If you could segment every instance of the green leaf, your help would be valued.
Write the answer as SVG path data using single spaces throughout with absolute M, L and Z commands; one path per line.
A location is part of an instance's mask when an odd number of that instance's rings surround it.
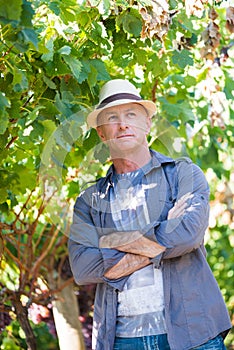
M 155 55 L 151 58 L 145 59 L 145 63 L 148 71 L 153 73 L 155 76 L 156 77 L 160 76 L 161 77 L 168 73 L 168 65 L 164 55 L 161 59 Z
M 127 35 L 124 31 L 121 30 L 116 36 L 114 42 L 114 48 L 112 52 L 112 59 L 117 66 L 125 67 L 128 66 L 129 62 L 132 58 L 132 52 L 130 48 L 131 42 L 128 40 Z M 124 42 L 124 46 L 123 44 Z
M 56 89 L 56 84 L 50 79 L 44 75 L 43 76 L 43 80 L 50 89 Z
M 9 120 L 8 118 L 8 114 L 4 111 L 1 111 L 0 109 L 0 134 L 4 134 L 7 128 Z
M 68 198 L 73 198 L 71 197 L 77 196 L 80 191 L 79 185 L 78 182 L 72 181 L 69 183 L 68 184 Z
M 5 109 L 5 107 L 10 107 L 10 102 L 6 97 L 4 93 L 0 92 L 0 110 L 3 109 Z
M 43 137 L 44 140 L 48 140 L 48 138 L 52 135 L 56 128 L 56 126 L 54 122 L 50 120 L 46 120 L 44 121 L 40 121 L 40 124 L 42 124 L 44 128 Z
M 28 89 L 28 82 L 27 78 L 26 73 L 21 70 L 16 68 L 14 71 L 13 85 L 13 89 L 15 92 L 19 92 L 24 91 Z
M 56 145 L 60 146 L 59 149 L 61 149 L 61 148 L 67 152 L 69 152 L 71 151 L 72 143 L 73 140 L 68 135 L 70 134 L 66 134 L 66 130 L 63 127 L 59 126 L 54 133 L 54 137 L 56 141 Z M 63 154 L 63 153 L 64 152 L 60 153 Z
M 203 167 L 205 168 L 216 165 L 219 163 L 218 154 L 217 148 L 215 146 L 213 142 L 208 149 L 206 154 L 202 157 Z
M 85 11 L 82 11 L 77 18 L 77 22 L 80 28 L 82 28 L 86 26 L 87 26 L 88 22 L 89 24 L 91 20 L 90 17 L 89 13 Z
M 30 124 L 39 116 L 39 112 L 41 109 L 45 109 L 45 106 L 44 106 L 38 105 L 40 106 L 35 107 L 32 112 L 29 113 L 27 117 L 27 120 L 28 118 Z
M 200 81 L 205 80 L 209 71 L 209 68 L 204 68 L 206 69 L 201 69 L 200 75 L 199 73 L 197 76 L 197 82 L 202 82 Z
M 93 148 L 101 142 L 99 137 L 95 129 L 91 129 L 86 136 L 86 137 L 83 143 L 83 148 L 86 150 L 84 151 L 88 151 Z
M 187 16 L 185 8 L 179 11 L 176 17 L 176 19 L 178 22 L 178 26 L 180 27 L 184 30 L 189 31 L 191 33 L 196 32 L 196 30 L 193 22 L 190 17 Z M 178 29 L 182 30 L 180 28 Z
M 72 73 L 79 82 L 80 71 L 81 73 L 82 64 L 78 59 L 73 56 L 69 56 L 63 55 L 64 60 L 71 70 Z
M 140 35 L 142 28 L 142 22 L 139 15 L 139 12 L 134 9 L 129 10 L 131 11 L 126 11 L 121 15 L 118 17 L 117 18 L 117 23 L 118 27 L 121 27 L 122 24 L 123 28 L 124 31 L 129 33 L 136 37 L 137 37 Z
M 9 337 L 5 337 L 3 338 L 3 342 L 2 344 L 4 349 L 7 350 L 20 350 L 20 348 L 13 339 L 7 338 Z
M 15 193 L 19 192 L 20 193 L 24 193 L 26 189 L 32 190 L 35 188 L 37 177 L 35 173 L 27 168 L 28 167 L 21 165 L 23 164 L 15 164 L 13 168 L 15 172 L 19 178 L 19 184 L 14 186 L 14 191 Z
M 1 91 L 0 94 L 0 134 L 4 134 L 7 128 L 9 120 L 8 118 L 8 114 L 5 109 L 6 107 L 10 107 L 10 103 L 9 101 Z
M 10 100 L 11 105 L 10 108 L 7 108 L 8 114 L 15 119 L 19 119 L 21 117 L 20 114 L 20 109 L 22 104 L 18 97 L 16 93 L 13 93 L 15 94 L 11 96 L 11 102 Z
M 62 55 L 70 55 L 71 51 L 71 47 L 66 45 L 62 47 L 57 51 L 57 52 Z
M 53 150 L 55 146 L 56 143 L 54 138 L 50 137 L 45 144 L 43 150 L 41 154 L 41 167 L 42 165 L 46 165 L 47 168 L 49 163 L 50 165 L 51 159 L 51 155 L 53 154 Z M 44 168 L 42 166 L 41 171 L 45 172 L 44 171 Z
M 62 91 L 62 98 L 63 102 L 68 104 L 68 105 L 72 106 L 73 102 L 74 104 L 75 98 L 73 94 L 71 94 L 73 93 L 67 90 L 64 91 Z
M 4 149 L 4 148 L 7 143 L 8 137 L 7 133 L 3 133 L 5 134 L 0 135 L 0 150 Z
M 110 155 L 109 149 L 105 144 L 101 143 L 100 143 L 98 144 L 97 144 L 94 150 L 94 155 L 95 159 L 99 160 L 102 164 L 106 162 L 106 161 Z
M 224 72 L 225 76 L 225 84 L 224 91 L 226 95 L 227 99 L 233 100 L 234 96 L 234 95 L 233 78 L 228 71 L 226 71 Z
M 97 80 L 98 71 L 93 66 L 89 67 L 91 68 L 90 72 L 88 76 L 88 82 L 90 87 L 92 87 L 96 84 Z
M 34 31 L 35 30 L 30 28 L 26 28 L 21 30 L 22 33 L 24 38 L 24 42 L 27 43 L 31 43 L 37 50 L 38 48 L 38 38 L 36 32 Z
M 59 16 L 61 11 L 59 5 L 61 4 L 58 2 L 52 1 L 48 1 L 47 4 L 48 8 L 56 15 Z
M 138 64 L 141 65 L 145 65 L 146 61 L 146 57 L 147 57 L 146 51 L 141 49 L 140 47 L 139 49 L 135 49 L 134 52 L 135 59 Z
M 163 96 L 163 98 L 159 98 L 159 100 L 162 104 L 162 109 L 167 117 L 168 117 L 170 121 L 174 121 L 175 119 L 180 120 L 184 123 L 195 119 L 192 109 L 191 105 L 186 101 L 177 101 L 177 103 L 172 103 L 168 102 Z
M 110 76 L 109 73 L 108 73 L 104 62 L 100 60 L 96 59 L 92 60 L 90 61 L 92 62 L 90 62 L 93 67 L 95 67 L 96 71 L 98 72 L 97 76 L 97 80 L 100 81 L 106 81 L 110 80 Z
M 176 105 L 176 108 L 180 107 L 179 108 L 180 114 L 179 114 L 183 123 L 185 123 L 189 121 L 194 121 L 195 119 L 194 112 L 193 114 L 192 108 L 187 101 L 183 101 L 182 103 Z
M 91 69 L 90 64 L 91 66 L 90 60 L 82 60 L 81 62 L 82 64 L 81 71 L 80 73 L 78 82 L 81 83 L 88 78 L 89 72 L 90 74 Z
M 192 87 L 196 85 L 196 78 L 190 75 L 187 75 L 184 77 L 184 81 L 186 88 Z
M 0 0 L 0 18 L 2 17 L 9 20 L 14 20 L 19 21 L 20 19 L 22 8 L 22 0 Z
M 43 101 L 40 101 L 40 105 L 44 107 L 45 108 L 41 108 L 40 111 L 39 115 L 45 118 L 51 118 L 59 114 L 59 110 L 58 110 L 53 102 L 45 100 L 41 100 Z
M 162 108 L 162 112 L 163 110 L 167 116 L 168 115 L 175 117 L 178 117 L 179 113 L 178 109 L 176 107 L 175 109 L 175 104 L 169 103 L 166 99 L 165 97 L 161 97 L 157 100 L 161 103 Z
M 70 69 L 69 69 L 68 65 L 63 62 L 62 58 L 63 57 L 56 53 L 54 54 L 54 58 L 53 60 L 53 55 L 51 51 L 51 56 L 46 56 L 45 58 L 43 54 L 43 61 L 46 57 L 46 61 L 48 58 L 48 62 L 47 62 L 45 67 L 47 75 L 47 76 L 51 77 L 59 75 L 66 75 L 71 73 Z
M 23 1 L 21 17 L 21 22 L 22 26 L 27 27 L 32 27 L 32 21 L 34 13 L 34 9 L 33 11 L 31 3 L 25 0 Z
M 177 65 L 181 68 L 183 69 L 188 65 L 193 65 L 194 62 L 192 56 L 191 58 L 191 54 L 188 50 L 184 49 L 181 51 L 174 51 L 173 56 L 172 54 L 172 59 L 173 63 Z
M 62 121 L 67 118 L 71 116 L 72 115 L 72 111 L 68 104 L 62 99 L 60 97 L 59 93 L 57 93 L 55 99 L 55 104 L 56 108 L 60 111 L 61 115 L 61 118 L 59 115 L 58 118 Z
M 47 48 L 47 53 L 44 53 L 41 58 L 45 62 L 51 61 L 53 60 L 54 52 L 54 42 L 53 38 L 50 38 L 45 44 L 46 50 Z

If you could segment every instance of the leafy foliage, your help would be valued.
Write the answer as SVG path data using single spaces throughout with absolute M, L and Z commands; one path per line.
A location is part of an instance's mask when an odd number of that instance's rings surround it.
M 143 97 L 156 102 L 158 110 L 149 139 L 151 147 L 173 156 L 187 155 L 204 170 L 211 185 L 211 203 L 216 209 L 216 201 L 221 202 L 220 216 L 226 218 L 225 223 L 216 221 L 209 231 L 207 245 L 209 254 L 208 259 L 221 287 L 229 309 L 233 313 L 233 287 L 231 282 L 233 238 L 233 198 L 225 193 L 228 187 L 233 194 L 233 179 L 234 105 L 233 101 L 234 53 L 234 11 L 227 1 L 154 1 L 146 0 L 132 1 L 120 0 L 116 1 L 36 0 L 0 0 L 0 46 L 2 54 L 0 61 L 0 200 L 1 233 L 0 250 L 2 257 L 1 263 L 3 272 L 0 279 L 5 288 L 0 305 L 13 306 L 12 299 L 16 292 L 25 298 L 24 306 L 28 308 L 32 302 L 43 303 L 40 297 L 41 279 L 46 286 L 46 301 L 59 286 L 59 277 L 53 282 L 54 266 L 66 256 L 65 244 L 74 200 L 87 182 L 103 175 L 109 163 L 107 150 L 99 142 L 96 132 L 87 128 L 85 118 L 90 106 L 96 104 L 99 91 L 104 82 L 112 78 L 128 78 L 139 88 Z M 221 184 L 225 184 L 225 190 L 220 191 Z

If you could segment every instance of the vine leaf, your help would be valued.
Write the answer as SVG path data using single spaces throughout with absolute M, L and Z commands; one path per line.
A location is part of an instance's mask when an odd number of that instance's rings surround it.
M 193 64 L 193 59 L 190 52 L 188 50 L 184 49 L 181 51 L 175 51 L 172 56 L 172 60 L 174 64 L 178 65 L 179 67 L 183 69 L 188 65 L 192 66 Z

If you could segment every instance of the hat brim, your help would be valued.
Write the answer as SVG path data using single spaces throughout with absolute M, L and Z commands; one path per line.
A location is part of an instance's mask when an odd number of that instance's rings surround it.
M 104 107 L 96 109 L 96 107 L 87 117 L 87 123 L 89 127 L 91 127 L 95 128 L 98 126 L 97 123 L 97 118 L 100 113 L 101 112 L 106 109 L 110 107 L 131 103 L 135 103 L 141 105 L 147 110 L 148 114 L 148 115 L 151 119 L 156 112 L 156 106 L 154 102 L 147 100 L 136 100 L 128 99 L 124 99 L 122 100 L 117 100 L 109 103 L 104 106 Z

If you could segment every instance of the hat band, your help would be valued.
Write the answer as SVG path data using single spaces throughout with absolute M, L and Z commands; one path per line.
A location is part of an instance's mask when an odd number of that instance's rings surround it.
M 137 101 L 138 100 L 142 100 L 141 97 L 138 96 L 133 94 L 125 93 L 120 93 L 109 96 L 105 99 L 98 105 L 96 109 L 99 109 L 105 107 L 107 104 L 112 102 L 115 101 L 123 99 L 128 99 Z

